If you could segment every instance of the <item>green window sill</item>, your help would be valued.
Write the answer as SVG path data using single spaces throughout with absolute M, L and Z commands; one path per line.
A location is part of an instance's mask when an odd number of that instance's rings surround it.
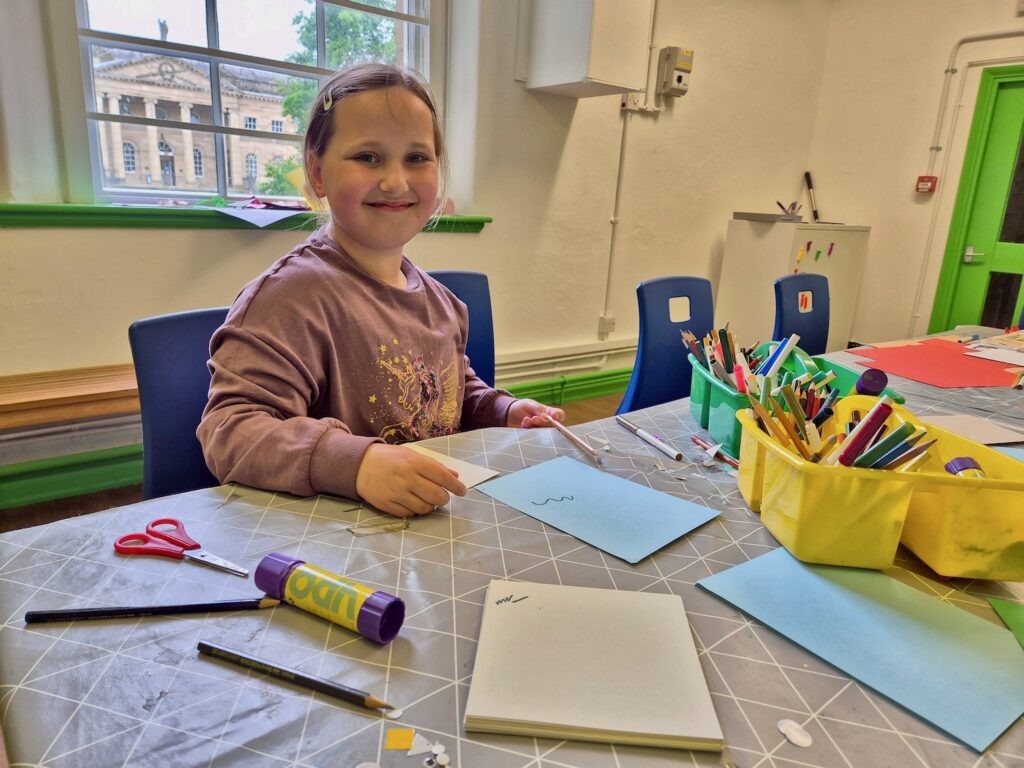
M 254 225 L 212 209 L 144 207 L 109 205 L 63 204 L 20 204 L 0 203 L 0 227 L 42 228 L 51 227 L 132 228 L 233 229 L 261 229 Z M 435 226 L 426 228 L 424 232 L 479 233 L 485 224 L 494 221 L 490 216 L 440 216 Z M 318 215 L 311 212 L 302 212 L 262 228 L 268 230 L 315 229 L 318 224 Z

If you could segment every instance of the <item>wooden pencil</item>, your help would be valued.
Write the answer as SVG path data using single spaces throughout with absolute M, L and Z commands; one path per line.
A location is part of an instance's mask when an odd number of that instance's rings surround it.
M 277 665 L 273 663 L 214 643 L 199 640 L 198 649 L 201 653 L 225 660 L 250 669 L 257 672 L 266 674 L 302 687 L 371 709 L 393 710 L 393 706 L 366 692 L 337 683 L 326 679 L 305 674 L 297 670 Z
M 260 598 L 229 600 L 199 603 L 171 605 L 108 607 L 50 610 L 52 611 L 30 611 L 26 613 L 24 619 L 26 623 L 36 623 L 79 620 L 142 617 L 263 609 L 281 604 L 279 599 L 264 596 Z
M 591 446 L 572 432 L 566 427 L 548 414 L 547 418 L 550 424 L 554 427 L 568 439 L 578 448 L 591 456 L 599 465 L 603 463 L 602 458 L 598 452 Z

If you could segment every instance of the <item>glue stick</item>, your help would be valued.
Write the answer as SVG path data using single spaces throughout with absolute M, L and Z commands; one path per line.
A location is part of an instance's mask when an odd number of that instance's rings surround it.
M 254 578 L 257 588 L 276 598 L 354 631 L 380 644 L 390 642 L 397 634 L 404 620 L 405 609 L 404 602 L 396 596 L 358 583 L 286 555 L 274 552 L 264 557 L 257 567 Z

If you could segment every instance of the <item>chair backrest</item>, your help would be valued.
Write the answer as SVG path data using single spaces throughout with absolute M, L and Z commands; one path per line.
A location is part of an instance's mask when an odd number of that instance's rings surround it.
M 782 277 L 774 281 L 775 303 L 775 323 L 772 339 L 781 340 L 795 333 L 800 336 L 799 348 L 810 355 L 823 354 L 826 350 L 829 332 L 830 305 L 828 279 L 823 275 L 808 273 L 799 273 Z M 809 297 L 802 306 L 801 295 L 809 292 Z
M 627 390 L 617 412 L 621 414 L 689 396 L 692 372 L 680 331 L 688 330 L 700 339 L 713 329 L 713 301 L 710 281 L 703 278 L 683 276 L 669 276 L 641 282 L 636 288 L 639 311 L 639 336 L 636 360 Z M 671 321 L 670 300 L 683 296 L 689 300 L 690 318 L 681 322 Z
M 218 481 L 207 468 L 196 433 L 207 400 L 211 377 L 207 365 L 211 335 L 226 319 L 228 307 L 221 307 L 156 316 L 136 321 L 129 327 L 129 337 L 140 399 L 143 434 L 143 494 L 146 499 L 217 485 Z
M 440 270 L 427 273 L 454 293 L 468 308 L 469 323 L 466 353 L 475 372 L 484 382 L 493 387 L 495 380 L 495 360 L 493 318 L 488 279 L 484 273 L 452 270 Z

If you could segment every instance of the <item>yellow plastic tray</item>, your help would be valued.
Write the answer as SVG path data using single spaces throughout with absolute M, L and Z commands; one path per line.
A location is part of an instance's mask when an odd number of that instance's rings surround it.
M 743 410 L 736 413 L 742 425 L 739 477 L 739 489 L 752 510 L 760 512 L 763 524 L 794 556 L 806 562 L 880 569 L 892 566 L 917 477 L 916 473 L 824 466 L 806 461 L 783 447 L 757 427 L 750 410 Z
M 902 535 L 903 543 L 941 576 L 1024 581 L 1024 463 L 993 449 L 926 423 L 929 433 L 938 439 L 923 461 L 915 467 L 919 480 L 913 493 Z M 944 471 L 944 463 L 959 456 L 969 456 L 975 459 L 986 474 L 986 478 L 960 478 Z
M 922 421 L 897 404 L 889 421 L 891 429 L 902 419 L 925 427 L 937 441 L 922 460 L 905 472 L 817 465 L 803 460 L 758 429 L 749 410 L 736 413 L 743 427 L 738 487 L 752 509 L 761 512 L 763 525 L 796 557 L 807 562 L 874 568 L 890 567 L 900 541 L 941 576 L 1024 581 L 1024 464 L 1004 454 Z M 985 478 L 960 478 L 945 472 L 944 463 L 958 456 L 973 456 L 987 473 Z M 851 396 L 836 402 L 836 415 L 830 422 L 838 429 L 856 408 L 864 414 L 878 401 L 871 397 Z

